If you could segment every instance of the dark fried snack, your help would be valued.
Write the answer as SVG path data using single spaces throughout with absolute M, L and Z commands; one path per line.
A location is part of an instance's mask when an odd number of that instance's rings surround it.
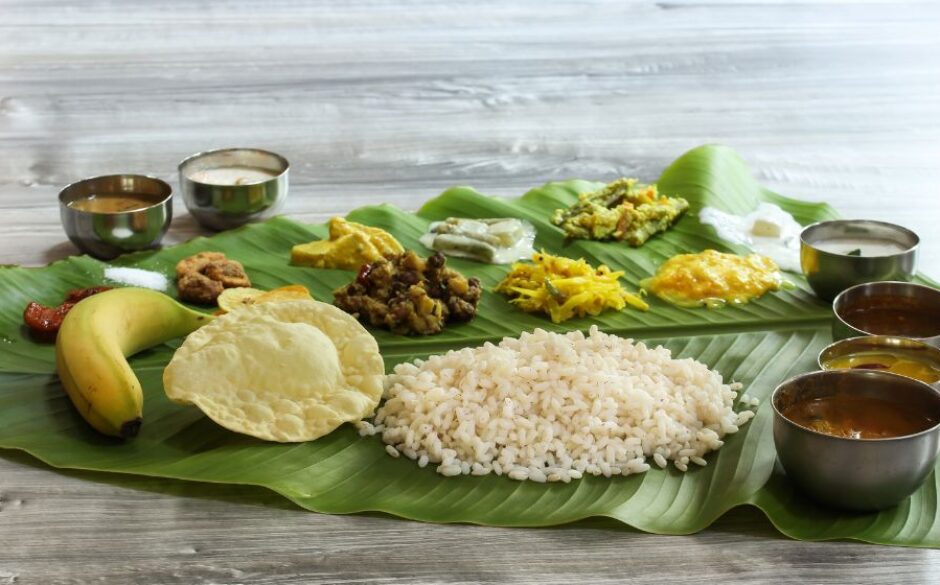
M 207 277 L 213 280 L 221 283 L 224 288 L 245 287 L 250 287 L 251 283 L 241 263 L 233 260 L 223 260 L 208 263 L 201 272 Z
M 215 252 L 201 252 L 183 259 L 178 262 L 176 266 L 176 274 L 178 279 L 186 274 L 194 272 L 198 273 L 203 271 L 207 264 L 214 262 L 223 261 L 227 259 L 223 253 Z
M 447 323 L 466 322 L 473 318 L 483 290 L 478 279 L 465 277 L 456 271 L 446 267 L 446 259 L 439 251 L 426 260 L 410 251 L 362 266 L 355 281 L 334 291 L 334 305 L 373 325 L 388 328 L 394 333 L 410 335 L 427 335 L 439 333 Z
M 103 286 L 80 289 L 75 289 L 68 292 L 62 304 L 55 307 L 46 306 L 36 302 L 29 302 L 23 313 L 23 320 L 33 336 L 42 341 L 54 341 L 57 333 L 65 317 L 75 304 L 88 297 L 111 289 L 113 287 Z
M 202 252 L 195 255 L 181 260 L 176 266 L 177 284 L 180 299 L 191 303 L 209 305 L 214 304 L 219 296 L 225 288 L 250 287 L 251 282 L 241 263 L 237 261 L 227 259 L 224 254 L 217 252 Z
M 217 297 L 221 294 L 225 287 L 222 283 L 197 272 L 191 272 L 185 274 L 179 278 L 177 285 L 181 299 L 192 303 L 210 305 L 216 302 Z

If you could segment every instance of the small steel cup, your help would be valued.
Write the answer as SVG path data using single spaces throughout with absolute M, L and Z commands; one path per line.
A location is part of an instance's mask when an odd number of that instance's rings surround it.
M 894 224 L 871 220 L 834 220 L 812 224 L 802 230 L 800 240 L 802 269 L 811 288 L 823 300 L 830 301 L 845 289 L 858 284 L 879 281 L 907 281 L 915 274 L 919 237 L 912 231 Z M 867 237 L 895 241 L 906 249 L 902 252 L 883 256 L 854 256 L 824 251 L 815 246 L 817 242 L 839 237 Z
M 231 148 L 197 153 L 181 161 L 178 168 L 180 185 L 184 203 L 192 215 L 202 226 L 216 231 L 234 228 L 249 222 L 261 221 L 274 215 L 279 211 L 287 197 L 289 184 L 289 163 L 283 156 L 263 150 L 246 148 Z M 271 179 L 243 184 L 215 184 L 194 180 L 193 175 L 205 170 L 245 167 L 261 170 L 271 175 Z
M 773 435 L 778 456 L 789 478 L 800 488 L 814 499 L 831 506 L 855 510 L 877 510 L 895 505 L 909 496 L 919 487 L 934 468 L 940 444 L 940 423 L 912 435 L 879 439 L 856 439 L 831 436 L 805 428 L 786 418 L 781 412 L 796 401 L 823 397 L 843 392 L 851 392 L 913 406 L 930 418 L 940 421 L 940 393 L 923 382 L 884 372 L 857 370 L 827 370 L 800 375 L 786 381 L 777 387 L 772 396 L 774 415 Z
M 123 253 L 149 249 L 157 247 L 168 229 L 172 219 L 172 189 L 168 184 L 157 178 L 141 175 L 120 174 L 89 178 L 70 184 L 59 192 L 61 222 L 68 237 L 80 250 L 100 259 L 111 259 Z M 69 206 L 75 201 L 105 194 L 132 194 L 154 202 L 149 206 L 131 211 L 111 213 L 85 211 Z
M 940 349 L 917 340 L 903 337 L 893 336 L 878 335 L 872 336 L 850 337 L 836 341 L 823 349 L 818 356 L 817 362 L 821 370 L 833 369 L 825 365 L 830 361 L 838 358 L 866 352 L 890 351 L 920 361 L 928 363 L 940 370 Z M 940 391 L 940 381 L 930 384 Z
M 923 310 L 925 320 L 940 315 L 940 290 L 918 284 L 906 282 L 874 282 L 854 286 L 840 293 L 833 302 L 833 312 L 832 337 L 836 340 L 852 337 L 878 335 L 886 333 L 877 331 L 865 331 L 857 328 L 848 323 L 846 316 L 849 309 L 863 301 L 867 297 L 894 297 L 902 300 L 912 307 Z M 936 347 L 940 347 L 940 322 L 937 322 L 937 334 L 929 336 L 912 338 Z

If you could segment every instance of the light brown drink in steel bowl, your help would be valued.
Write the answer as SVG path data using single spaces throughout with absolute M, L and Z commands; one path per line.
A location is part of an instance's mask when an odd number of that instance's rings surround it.
M 158 247 L 172 220 L 172 189 L 168 184 L 157 178 L 141 175 L 121 174 L 94 177 L 75 182 L 62 189 L 59 194 L 61 222 L 68 237 L 80 250 L 100 259 L 111 259 L 123 253 L 149 249 Z

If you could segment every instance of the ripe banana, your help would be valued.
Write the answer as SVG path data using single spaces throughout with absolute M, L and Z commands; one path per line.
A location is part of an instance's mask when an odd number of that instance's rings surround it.
M 128 438 L 136 435 L 142 423 L 143 394 L 139 381 L 125 358 L 142 350 L 194 331 L 211 320 L 212 316 L 189 309 L 165 294 L 143 288 L 119 288 L 94 295 L 79 302 L 65 317 L 56 338 L 56 365 L 62 384 L 80 414 L 96 429 L 104 434 Z

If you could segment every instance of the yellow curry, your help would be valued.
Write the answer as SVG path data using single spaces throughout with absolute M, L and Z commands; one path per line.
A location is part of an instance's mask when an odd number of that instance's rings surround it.
M 940 369 L 924 360 L 905 355 L 902 351 L 894 352 L 887 349 L 883 351 L 861 352 L 849 355 L 837 357 L 827 361 L 822 365 L 827 369 L 865 369 L 886 371 L 922 381 L 932 385 L 940 380 Z
M 742 304 L 759 297 L 769 291 L 776 291 L 786 285 L 776 264 L 769 258 L 756 254 L 742 256 L 708 250 L 695 254 L 685 254 L 674 256 L 661 265 L 656 274 L 640 283 L 641 288 L 671 303 L 685 307 L 705 306 L 709 308 L 719 308 L 727 304 Z
M 362 266 L 376 261 L 388 256 L 398 255 L 404 252 L 403 247 L 394 237 L 384 230 L 348 221 L 340 217 L 333 217 L 329 223 L 329 239 L 295 245 L 291 252 L 291 264 L 319 268 L 330 268 L 352 270 L 357 270 Z

